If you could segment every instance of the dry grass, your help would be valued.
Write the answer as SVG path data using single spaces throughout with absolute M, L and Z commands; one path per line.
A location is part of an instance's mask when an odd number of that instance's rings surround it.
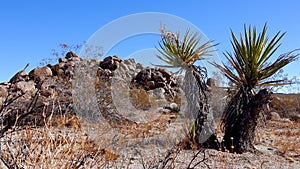
M 267 121 L 266 124 L 260 125 L 258 128 L 256 134 L 257 132 L 256 144 L 261 144 L 266 146 L 273 147 L 276 151 L 277 154 L 281 156 L 293 158 L 296 160 L 300 161 L 300 143 L 299 145 L 300 139 L 300 122 L 288 123 L 273 121 Z
M 0 158 L 2 162 L 1 168 L 64 168 L 68 169 L 79 168 L 113 168 L 117 167 L 126 168 L 153 168 L 175 168 L 175 162 L 174 153 L 179 153 L 180 149 L 179 148 L 171 149 L 169 155 L 165 156 L 162 154 L 158 155 L 152 154 L 145 156 L 146 153 L 142 153 L 143 150 L 137 150 L 137 156 L 133 157 L 125 156 L 121 156 L 120 152 L 116 153 L 110 149 L 111 138 L 100 140 L 93 137 L 89 137 L 91 133 L 86 133 L 87 129 L 84 129 L 85 124 L 80 123 L 80 120 L 76 117 L 62 117 L 47 122 L 44 127 L 29 126 L 22 128 L 15 127 L 14 130 L 8 131 L 0 140 Z M 150 133 L 152 132 L 146 130 L 152 130 L 149 123 L 147 126 L 142 126 L 132 129 L 132 134 L 126 136 L 138 139 L 148 137 L 144 132 Z M 148 152 L 153 151 L 148 146 Z M 158 124 L 165 121 L 163 119 L 159 123 L 157 120 Z M 165 127 L 161 126 L 159 130 L 163 129 Z M 139 133 L 143 135 L 133 134 L 135 133 Z M 200 152 L 194 156 L 198 156 L 201 152 Z M 197 167 L 197 163 L 192 165 Z M 91 126 L 88 127 L 96 127 L 95 125 Z M 135 163 L 131 162 L 135 159 Z M 125 129 L 128 133 L 128 128 Z M 191 162 L 196 160 L 194 158 Z
M 1 139 L 0 152 L 2 162 L 11 168 L 123 168 L 194 168 L 251 168 L 271 165 L 274 157 L 279 158 L 279 162 L 283 164 L 285 159 L 286 166 L 299 163 L 300 146 L 299 148 L 300 123 L 291 124 L 279 122 L 268 121 L 265 125 L 261 124 L 258 128 L 256 144 L 274 148 L 276 150 L 274 154 L 267 156 L 263 154 L 252 154 L 246 153 L 241 155 L 213 150 L 185 150 L 176 146 L 169 150 L 167 154 L 151 154 L 152 148 L 141 150 L 139 151 L 148 151 L 149 156 L 143 156 L 148 153 L 137 152 L 136 156 L 125 156 L 119 153 L 114 152 L 108 145 L 112 141 L 94 139 L 82 128 L 86 125 L 80 124 L 78 117 L 62 117 L 55 120 L 55 123 L 47 123 L 47 125 L 42 127 L 28 127 L 7 132 Z M 142 137 L 137 135 L 130 135 L 133 137 Z
M 24 129 L 17 129 L 12 132 L 8 132 L 5 136 L 1 138 L 1 149 L 0 156 L 3 163 L 7 168 L 82 168 L 93 168 L 91 167 L 101 168 L 109 164 L 109 162 L 116 159 L 117 155 L 108 151 L 108 150 L 101 147 L 101 142 L 96 142 L 89 137 L 80 127 L 77 120 L 73 118 L 66 120 L 65 117 L 56 120 L 68 122 L 59 126 L 47 125 L 43 127 L 30 127 L 28 126 Z M 66 124 L 69 128 L 65 127 Z

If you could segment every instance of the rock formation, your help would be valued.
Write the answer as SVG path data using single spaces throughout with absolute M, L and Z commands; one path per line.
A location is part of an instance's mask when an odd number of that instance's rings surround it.
M 148 109 L 150 105 L 150 99 L 160 100 L 162 108 L 167 112 L 178 112 L 180 109 L 180 99 L 174 99 L 174 96 L 179 94 L 178 84 L 172 74 L 165 69 L 157 68 L 147 68 L 141 64 L 137 63 L 132 59 L 123 60 L 116 56 L 110 56 L 101 61 L 97 59 L 87 60 L 79 58 L 74 52 L 68 52 L 64 58 L 59 58 L 57 64 L 38 67 L 32 70 L 27 74 L 25 70 L 27 66 L 11 78 L 8 82 L 0 83 L 0 123 L 3 124 L 0 134 L 6 131 L 17 121 L 17 125 L 43 125 L 46 118 L 58 115 L 68 115 L 77 114 L 74 110 L 74 88 L 76 88 L 74 81 L 78 82 L 88 81 L 87 78 L 91 80 L 85 88 L 92 88 L 97 98 L 99 109 L 106 117 L 116 121 L 127 120 L 118 113 L 112 99 L 114 93 L 122 92 L 122 85 L 125 86 L 129 93 L 128 96 L 133 103 L 140 100 L 132 100 L 138 95 L 134 92 L 143 90 L 145 97 L 141 95 L 146 100 L 145 105 L 138 103 L 134 106 L 141 109 Z M 78 70 L 85 71 L 86 66 L 92 66 L 95 71 L 90 74 L 78 75 Z M 86 95 L 92 94 L 85 91 Z M 83 102 L 88 100 L 79 100 Z

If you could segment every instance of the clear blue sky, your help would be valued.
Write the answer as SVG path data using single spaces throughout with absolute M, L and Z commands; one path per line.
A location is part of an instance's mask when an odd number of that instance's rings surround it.
M 288 32 L 282 41 L 282 45 L 275 55 L 295 49 L 300 47 L 300 24 L 299 20 L 300 16 L 300 1 L 295 0 L 285 1 L 273 1 L 269 0 L 261 1 L 257 0 L 247 1 L 230 0 L 224 1 L 217 1 L 213 0 L 207 1 L 176 0 L 170 1 L 153 0 L 149 1 L 135 0 L 86 1 L 62 0 L 46 0 L 42 1 L 34 0 L 23 0 L 21 1 L 11 0 L 1 2 L 0 9 L 0 55 L 1 59 L 0 66 L 0 81 L 8 81 L 10 77 L 23 68 L 27 63 L 31 63 L 30 70 L 37 66 L 42 59 L 52 57 L 50 54 L 51 49 L 58 48 L 58 44 L 62 43 L 73 44 L 79 44 L 86 40 L 95 32 L 103 26 L 114 20 L 127 15 L 144 12 L 160 12 L 172 14 L 187 20 L 202 30 L 203 33 L 209 38 L 220 44 L 217 48 L 219 55 L 223 58 L 222 53 L 226 50 L 231 51 L 230 40 L 230 29 L 237 33 L 242 32 L 244 23 L 254 25 L 260 30 L 265 23 L 268 22 L 268 32 L 271 37 L 278 31 Z M 300 70 L 299 72 L 300 60 L 286 67 L 285 71 L 291 76 L 296 76 L 300 77 Z M 157 40 L 152 42 L 147 41 L 150 48 L 157 44 Z M 121 57 L 124 51 L 116 50 Z M 125 48 L 130 50 L 132 44 Z M 139 45 L 139 43 L 134 44 L 133 40 L 133 45 Z

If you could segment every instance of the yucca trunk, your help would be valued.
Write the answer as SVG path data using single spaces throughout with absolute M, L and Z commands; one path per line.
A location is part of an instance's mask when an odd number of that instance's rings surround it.
M 246 87 L 242 87 L 233 98 L 229 103 L 224 114 L 223 119 L 225 134 L 223 140 L 224 148 L 230 152 L 241 153 L 248 151 L 254 151 L 255 149 L 253 143 L 255 136 L 255 129 L 257 125 L 259 114 L 263 109 L 264 106 L 268 104 L 271 99 L 271 93 L 265 89 L 261 90 L 256 94 L 254 94 L 253 90 Z
M 217 139 L 215 132 L 215 127 L 214 123 L 211 123 L 213 120 L 212 114 L 210 112 L 210 107 L 208 101 L 208 90 L 205 82 L 200 71 L 196 66 L 192 65 L 186 70 L 185 81 L 186 83 L 185 92 L 187 96 L 188 110 L 191 113 L 195 120 L 194 123 L 195 127 L 194 136 L 191 136 L 192 141 L 196 143 L 200 147 L 202 147 L 218 149 L 219 147 L 216 141 Z

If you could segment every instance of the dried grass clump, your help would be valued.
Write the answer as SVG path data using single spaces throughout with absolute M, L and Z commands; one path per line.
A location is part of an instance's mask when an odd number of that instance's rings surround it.
M 299 139 L 300 133 L 300 122 L 288 123 L 281 122 L 275 121 L 266 121 L 268 122 L 263 125 L 265 126 L 259 126 L 256 133 L 257 138 L 256 143 L 257 144 L 272 147 L 275 149 L 277 154 L 284 157 L 289 157 L 294 158 L 298 160 L 300 160 L 300 144 L 299 146 L 300 137 Z
M 91 139 L 80 129 L 76 123 L 71 123 L 65 119 L 57 119 L 57 121 L 64 121 L 71 126 L 67 128 L 63 126 L 59 127 L 50 126 L 46 125 L 46 126 L 37 128 L 28 126 L 24 129 L 17 130 L 10 133 L 9 132 L 0 139 L 1 142 L 0 147 L 1 148 L 0 157 L 3 164 L 8 168 L 81 168 L 93 168 L 91 167 L 101 168 L 106 166 L 112 161 L 117 159 L 119 156 L 101 147 L 102 142 L 96 142 Z

